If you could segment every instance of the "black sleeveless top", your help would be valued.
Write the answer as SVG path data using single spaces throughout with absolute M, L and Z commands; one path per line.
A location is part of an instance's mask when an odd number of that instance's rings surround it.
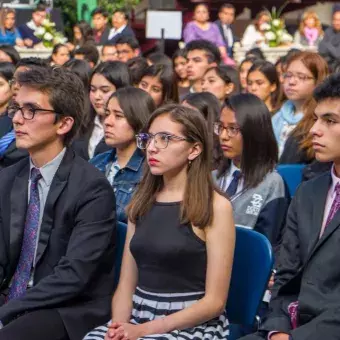
M 155 202 L 150 210 L 141 220 L 136 223 L 136 228 L 135 233 L 130 243 L 130 250 L 137 264 L 138 270 L 138 286 L 143 289 L 150 291 L 161 293 L 181 293 L 205 291 L 205 287 L 207 260 L 206 245 L 194 232 L 190 223 L 186 224 L 181 224 L 180 219 L 180 202 L 168 203 Z

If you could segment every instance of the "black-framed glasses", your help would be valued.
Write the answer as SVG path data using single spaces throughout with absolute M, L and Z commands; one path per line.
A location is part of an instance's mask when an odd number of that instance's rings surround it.
M 290 80 L 294 78 L 295 79 L 301 82 L 305 82 L 305 81 L 314 79 L 314 77 L 306 75 L 306 74 L 299 73 L 295 74 L 291 72 L 287 72 L 282 74 L 284 80 L 285 79 Z
M 154 141 L 154 145 L 159 149 L 163 149 L 167 148 L 168 145 L 170 140 L 184 141 L 188 141 L 188 139 L 187 138 L 174 135 L 161 132 L 155 134 L 145 133 L 140 133 L 136 135 L 136 139 L 138 148 L 145 150 L 150 144 L 153 139 Z
M 31 106 L 25 106 L 25 105 L 21 107 L 17 105 L 10 105 L 7 110 L 8 116 L 11 118 L 13 118 L 18 111 L 20 111 L 22 116 L 25 120 L 32 120 L 37 112 L 41 111 L 46 112 L 51 112 L 57 114 L 58 114 L 56 111 L 48 109 L 39 108 L 35 108 Z
M 231 138 L 235 137 L 239 132 L 240 130 L 240 128 L 232 126 L 230 126 L 224 127 L 222 123 L 218 122 L 215 122 L 214 125 L 214 133 L 219 136 L 223 133 L 223 130 L 226 130 L 228 136 Z

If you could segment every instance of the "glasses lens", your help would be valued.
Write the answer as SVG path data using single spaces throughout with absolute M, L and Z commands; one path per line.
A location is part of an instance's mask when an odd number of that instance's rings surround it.
M 144 133 L 140 133 L 142 134 L 138 134 L 136 137 L 137 144 L 138 148 L 142 149 L 146 149 L 148 144 L 149 139 L 149 135 Z
M 162 149 L 166 148 L 167 147 L 169 138 L 168 135 L 160 133 L 155 135 L 155 144 L 157 148 Z

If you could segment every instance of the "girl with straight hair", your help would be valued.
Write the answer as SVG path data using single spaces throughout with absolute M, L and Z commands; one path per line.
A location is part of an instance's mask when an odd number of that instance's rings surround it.
M 224 158 L 217 170 L 213 172 L 214 179 L 220 190 L 229 196 L 233 206 L 235 224 L 246 227 L 259 232 L 266 236 L 272 244 L 275 249 L 279 242 L 287 206 L 285 186 L 282 178 L 275 170 L 278 160 L 278 150 L 271 123 L 271 115 L 266 106 L 257 96 L 250 94 L 239 94 L 229 98 L 223 106 L 219 120 L 215 125 L 215 132 L 219 137 Z
M 266 105 L 268 109 L 271 113 L 274 113 L 281 108 L 282 102 L 281 86 L 278 74 L 275 65 L 267 61 L 261 60 L 256 60 L 248 72 L 247 79 L 247 92 L 251 93 L 255 95 L 261 99 Z
M 112 300 L 112 321 L 106 325 L 99 327 L 87 335 L 85 339 L 200 339 L 227 339 L 229 332 L 225 306 L 228 294 L 232 265 L 235 240 L 235 231 L 231 207 L 228 200 L 215 191 L 211 175 L 210 143 L 206 122 L 201 113 L 188 107 L 173 104 L 161 107 L 153 113 L 143 133 L 137 134 L 137 146 L 146 152 L 147 163 L 142 180 L 128 208 L 129 221 L 119 284 Z
M 167 66 L 158 64 L 159 65 L 152 65 L 146 68 L 138 87 L 143 90 L 149 93 L 152 98 L 154 99 L 156 107 L 160 106 L 167 103 L 178 103 L 179 100 L 178 95 L 178 88 L 175 75 L 172 67 Z
M 176 50 L 172 58 L 173 66 L 174 71 L 176 75 L 179 94 L 180 100 L 182 101 L 186 95 L 190 92 L 190 82 L 188 78 L 187 71 L 187 65 L 186 50 L 184 49 L 179 49 L 177 50 Z
M 144 152 L 137 147 L 135 135 L 141 132 L 144 126 L 146 125 L 151 114 L 155 109 L 154 103 L 152 99 L 146 92 L 134 87 L 125 87 L 119 89 L 114 93 L 110 97 L 107 104 L 104 121 L 105 141 L 106 145 L 112 149 L 94 157 L 90 162 L 95 165 L 98 169 L 104 173 L 114 189 L 116 200 L 116 220 L 120 222 L 127 223 L 127 218 L 125 209 L 141 179 L 143 164 L 145 156 Z
M 110 150 L 110 148 L 104 143 L 104 127 L 103 123 L 105 116 L 107 102 L 111 95 L 118 89 L 131 85 L 131 80 L 128 68 L 124 63 L 117 61 L 109 61 L 99 64 L 94 70 L 90 79 L 90 85 L 89 98 L 92 106 L 91 110 L 91 114 L 86 134 L 77 140 L 73 142 L 73 147 L 77 154 L 87 160 L 102 152 Z

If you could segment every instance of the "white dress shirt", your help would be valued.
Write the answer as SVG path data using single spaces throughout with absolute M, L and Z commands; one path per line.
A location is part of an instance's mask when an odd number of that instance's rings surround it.
M 94 122 L 94 128 L 93 130 L 90 138 L 89 141 L 88 149 L 89 159 L 93 158 L 95 150 L 96 147 L 104 136 L 104 128 L 98 116 L 96 116 Z

